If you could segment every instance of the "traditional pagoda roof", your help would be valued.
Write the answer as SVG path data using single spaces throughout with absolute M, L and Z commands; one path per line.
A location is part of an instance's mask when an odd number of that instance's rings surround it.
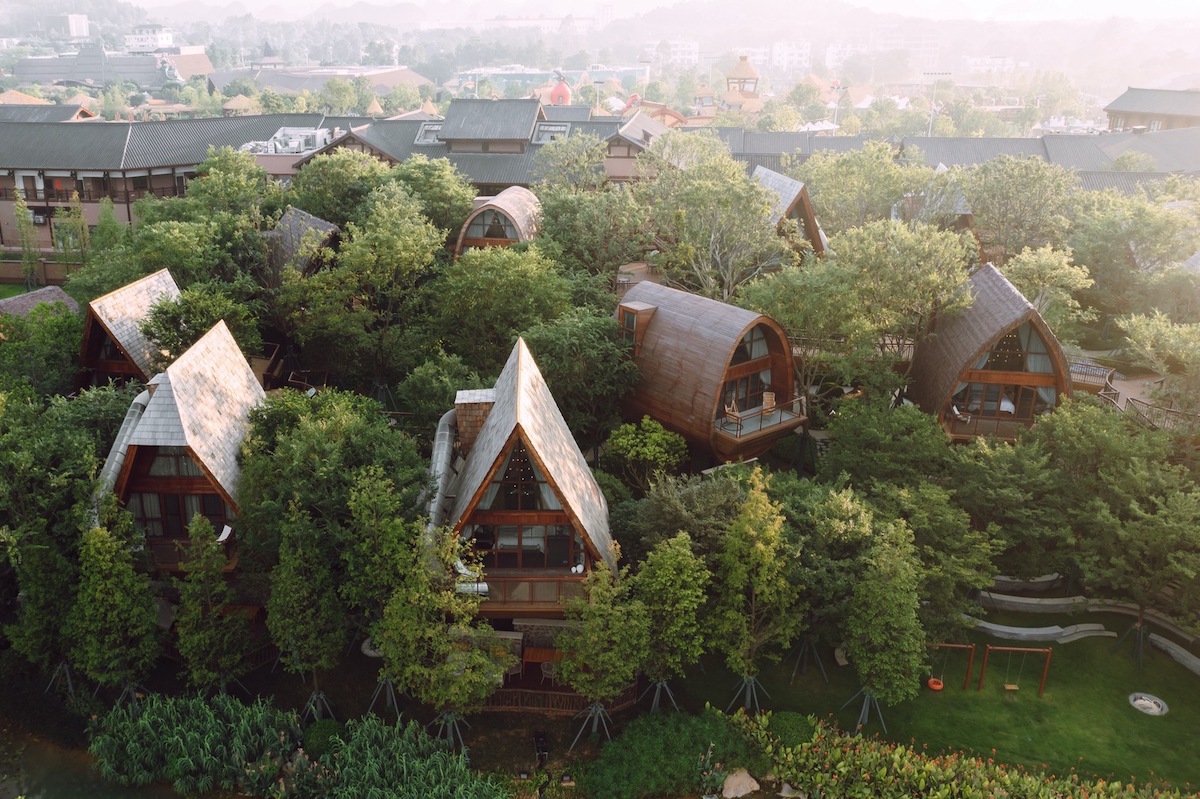
M 152 306 L 161 300 L 178 298 L 180 291 L 167 269 L 163 269 L 89 302 L 89 309 L 118 347 L 141 371 L 146 378 L 153 374 L 152 358 L 155 348 L 140 330 L 140 324 L 147 317 Z
M 228 111 L 235 111 L 248 112 L 254 110 L 256 104 L 252 99 L 243 94 L 239 93 L 227 101 L 222 106 L 223 110 Z
M 376 96 L 372 96 L 371 102 L 366 109 L 366 115 L 373 117 L 382 117 L 384 114 L 384 110 Z
M 976 362 L 980 355 L 990 350 L 1009 331 L 1027 321 L 1032 323 L 1045 342 L 1052 360 L 1060 372 L 1070 373 L 1065 367 L 1066 359 L 1059 343 L 1040 315 L 1020 291 L 991 264 L 985 264 L 973 273 L 967 286 L 972 298 L 971 306 L 958 314 L 939 318 L 933 333 L 919 344 L 914 354 L 908 395 L 926 413 L 939 413 L 961 382 L 963 371 Z
M 266 396 L 223 319 L 165 370 L 149 382 L 151 397 L 129 441 L 130 446 L 187 447 L 203 470 L 235 508 L 240 469 L 237 456 L 249 426 L 249 413 Z
M 6 314 L 25 317 L 29 315 L 33 308 L 39 304 L 61 302 L 67 306 L 72 312 L 79 312 L 78 304 L 58 286 L 47 286 L 31 292 L 24 293 L 0 300 L 0 317 Z
M 594 556 L 603 559 L 611 568 L 615 567 L 606 501 L 524 341 L 519 338 L 493 389 L 494 403 L 477 437 L 453 491 L 455 498 L 452 519 L 460 528 L 482 497 L 488 484 L 503 463 L 509 450 L 520 439 L 543 476 L 550 483 L 577 529 L 582 531 Z
M 760 77 L 758 72 L 751 63 L 747 55 L 740 55 L 738 61 L 731 69 L 727 76 L 727 79 L 742 80 L 756 80 Z
M 1170 115 L 1200 118 L 1200 90 L 1177 90 L 1128 87 L 1125 92 L 1103 109 L 1110 113 L 1136 113 Z

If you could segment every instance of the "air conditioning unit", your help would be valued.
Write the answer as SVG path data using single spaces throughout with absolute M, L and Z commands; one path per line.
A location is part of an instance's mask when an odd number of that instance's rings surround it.
M 43 225 L 47 224 L 47 217 L 42 214 L 33 214 L 32 217 L 34 224 L 39 225 Z

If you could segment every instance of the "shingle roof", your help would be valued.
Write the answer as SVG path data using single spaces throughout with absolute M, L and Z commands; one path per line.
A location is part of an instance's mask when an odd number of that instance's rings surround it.
M 322 219 L 290 205 L 273 229 L 263 233 L 263 237 L 268 243 L 271 265 L 277 271 L 290 262 L 306 247 L 326 244 L 331 236 L 340 232 L 340 228 L 335 224 Z M 294 264 L 303 271 L 307 264 Z
M 591 120 L 591 107 L 578 105 L 545 105 L 542 109 L 547 121 L 580 122 L 585 122 Z
M 504 100 L 456 99 L 451 103 L 438 136 L 442 141 L 465 140 L 520 140 L 529 141 L 537 121 L 543 118 L 540 102 L 536 99 Z
M 935 167 L 940 164 L 949 167 L 981 164 L 1003 155 L 1021 157 L 1033 156 L 1049 161 L 1042 139 L 1032 138 L 926 137 L 906 137 L 903 141 L 903 146 L 906 151 L 914 147 L 918 148 L 924 157 L 925 165 Z
M 771 220 L 773 224 L 777 224 L 788 212 L 799 199 L 805 187 L 804 183 L 762 166 L 756 166 L 751 177 L 761 186 L 769 191 L 772 199 Z
M 31 292 L 24 293 L 0 300 L 0 315 L 9 314 L 19 316 L 27 316 L 37 304 L 62 302 L 73 312 L 79 312 L 78 304 L 58 286 L 47 286 Z
M 1100 191 L 1112 189 L 1129 196 L 1144 196 L 1147 187 L 1162 183 L 1167 177 L 1166 173 L 1141 172 L 1094 171 L 1081 171 L 1076 173 L 1076 178 L 1082 189 L 1089 191 Z
M 249 427 L 249 413 L 266 395 L 224 322 L 220 321 L 166 370 L 150 381 L 151 398 L 129 442 L 133 446 L 176 446 L 189 448 L 205 471 L 212 477 L 236 507 L 239 473 L 238 452 Z
M 927 413 L 941 413 L 960 380 L 963 371 L 971 366 L 985 350 L 989 350 L 1009 330 L 1028 320 L 1033 322 L 1044 339 L 1055 363 L 1066 362 L 1060 345 L 1035 309 L 1019 291 L 991 264 L 985 264 L 973 273 L 968 284 L 973 300 L 971 306 L 957 315 L 941 317 L 934 333 L 921 342 L 914 353 L 908 393 L 912 400 Z
M 147 316 L 151 307 L 160 300 L 177 298 L 180 292 L 168 270 L 163 269 L 89 302 L 89 308 L 115 342 L 147 378 L 153 373 L 152 360 L 153 346 L 140 330 L 140 324 Z
M 548 480 L 556 487 L 564 508 L 582 530 L 601 558 L 615 569 L 606 501 L 524 341 L 519 339 L 495 385 L 494 402 L 454 488 L 455 500 L 452 518 L 457 525 L 469 514 L 481 495 L 486 481 L 517 435 L 523 440 L 531 457 Z
M 7 104 L 0 104 L 0 121 L 25 122 L 63 122 L 72 121 L 81 116 L 91 118 L 92 114 L 81 105 Z
M 1109 113 L 1139 113 L 1195 117 L 1200 118 L 1200 90 L 1185 90 L 1153 89 L 1129 87 L 1124 93 L 1103 109 Z
M 1140 152 L 1151 156 L 1154 160 L 1156 169 L 1161 172 L 1172 172 L 1195 173 L 1200 172 L 1200 126 L 1142 133 L 1109 134 L 1097 137 L 1097 144 L 1105 153 L 1114 158 L 1126 151 Z
M 116 122 L 69 125 L 46 122 L 0 122 L 0 168 L 43 169 L 135 170 L 159 166 L 197 165 L 205 160 L 210 147 L 238 147 L 248 142 L 268 139 L 281 127 L 321 128 L 324 118 L 321 114 L 279 114 L 144 122 Z

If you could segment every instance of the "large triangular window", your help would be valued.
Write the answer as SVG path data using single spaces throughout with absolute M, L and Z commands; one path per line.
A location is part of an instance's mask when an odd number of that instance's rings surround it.
M 478 506 L 482 510 L 562 510 L 562 505 L 552 485 L 547 481 L 530 456 L 523 442 L 518 440 L 509 452 Z

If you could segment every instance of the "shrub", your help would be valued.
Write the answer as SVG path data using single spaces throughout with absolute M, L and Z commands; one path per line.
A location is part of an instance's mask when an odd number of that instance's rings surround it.
M 763 724 L 781 745 L 789 747 L 798 746 L 810 742 L 817 728 L 817 723 L 814 717 L 791 711 L 782 711 L 771 714 Z
M 594 799 L 636 799 L 640 797 L 693 795 L 697 790 L 697 762 L 712 744 L 712 759 L 725 770 L 759 766 L 743 735 L 718 711 L 707 709 L 699 715 L 672 713 L 653 714 L 632 721 L 618 737 L 605 746 L 598 759 L 584 770 L 579 779 L 579 787 L 585 795 Z
M 319 719 L 312 724 L 304 731 L 303 742 L 303 747 L 306 754 L 313 759 L 317 759 L 323 756 L 331 750 L 334 744 L 334 740 L 343 737 L 345 730 L 345 726 L 333 719 Z

